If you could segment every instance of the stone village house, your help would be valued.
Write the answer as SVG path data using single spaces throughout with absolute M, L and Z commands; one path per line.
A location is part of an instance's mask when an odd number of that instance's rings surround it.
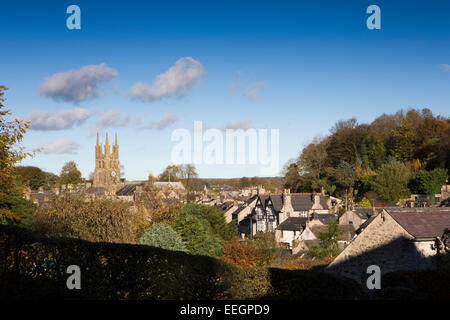
M 445 228 L 450 228 L 450 210 L 437 208 L 417 209 L 407 209 L 393 208 L 383 210 L 372 217 L 367 225 L 362 231 L 335 259 L 327 268 L 327 272 L 334 273 L 351 278 L 364 285 L 367 277 L 367 267 L 371 265 L 379 266 L 382 274 L 400 270 L 432 269 L 436 267 L 433 257 L 436 253 L 433 249 L 435 239 L 442 236 Z
M 261 194 L 250 197 L 246 202 L 231 213 L 227 212 L 225 215 L 227 221 L 235 220 L 238 225 L 239 231 L 242 238 L 248 237 L 251 238 L 258 233 L 275 232 L 275 236 L 278 242 L 287 248 L 292 249 L 293 241 L 299 237 L 308 224 L 316 224 L 325 225 L 330 218 L 337 220 L 337 216 L 333 214 L 329 214 L 328 210 L 329 206 L 324 195 L 308 193 L 296 194 L 291 194 L 288 189 L 281 194 Z

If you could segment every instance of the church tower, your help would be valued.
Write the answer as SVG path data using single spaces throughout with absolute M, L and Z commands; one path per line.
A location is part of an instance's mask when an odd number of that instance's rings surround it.
M 110 190 L 116 189 L 120 182 L 119 154 L 119 147 L 117 143 L 117 133 L 115 136 L 115 141 L 111 151 L 108 139 L 108 135 L 106 132 L 106 139 L 103 152 L 101 144 L 99 144 L 99 136 L 97 132 L 97 142 L 95 148 L 95 167 L 93 185 L 95 187 L 104 187 Z

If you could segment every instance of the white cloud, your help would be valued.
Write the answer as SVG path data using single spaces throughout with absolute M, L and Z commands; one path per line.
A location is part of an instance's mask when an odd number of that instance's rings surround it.
M 101 130 L 113 127 L 123 127 L 130 123 L 130 117 L 129 113 L 125 115 L 122 114 L 122 110 L 118 109 L 111 109 L 102 114 L 99 119 L 97 123 L 97 128 Z
M 67 139 L 55 139 L 46 145 L 36 150 L 47 154 L 73 154 L 80 146 L 79 144 L 71 140 Z
M 247 97 L 251 100 L 258 100 L 260 96 L 260 90 L 263 88 L 267 87 L 266 83 L 264 81 L 260 81 L 250 85 L 244 90 L 243 95 Z
M 76 108 L 72 109 L 66 109 L 56 112 L 41 110 L 33 110 L 27 118 L 26 120 L 31 122 L 31 130 L 59 130 L 68 129 L 72 128 L 75 124 L 79 125 L 96 113 L 96 111 L 82 108 Z
M 67 72 L 63 72 L 57 73 L 45 79 L 44 83 L 40 86 L 40 92 L 44 95 L 57 101 L 61 101 L 78 102 L 93 99 L 98 96 L 98 86 L 103 83 L 116 77 L 118 73 L 115 69 L 109 67 L 104 63 L 97 65 L 91 65 L 85 66 L 77 70 L 71 70 Z
M 230 129 L 237 130 L 239 129 L 246 130 L 254 128 L 254 127 L 252 124 L 252 120 L 248 118 L 247 119 L 237 120 L 228 122 L 225 126 L 225 129 Z
M 448 64 L 441 64 L 441 68 L 445 71 L 447 72 L 450 71 L 450 65 Z
M 139 82 L 134 85 L 130 88 L 128 93 L 130 97 L 144 101 L 151 102 L 167 97 L 175 95 L 186 95 L 191 90 L 193 85 L 205 72 L 203 67 L 199 61 L 189 57 L 185 57 L 179 59 L 174 66 L 164 73 L 157 76 L 155 82 L 151 85 Z
M 140 128 L 141 129 L 160 130 L 162 130 L 174 123 L 180 118 L 177 115 L 172 113 L 167 113 L 161 120 L 157 121 L 152 121 L 148 124 Z

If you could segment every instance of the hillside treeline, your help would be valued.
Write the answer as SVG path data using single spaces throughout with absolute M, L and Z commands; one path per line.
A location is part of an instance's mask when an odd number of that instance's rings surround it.
M 328 136 L 316 138 L 303 149 L 299 157 L 285 166 L 286 187 L 295 192 L 304 192 L 319 191 L 323 188 L 331 195 L 342 195 L 355 196 L 358 201 L 364 197 L 392 201 L 407 197 L 412 193 L 427 194 L 439 193 L 441 185 L 445 183 L 450 165 L 450 118 L 436 115 L 428 109 L 417 110 L 411 109 L 407 111 L 400 110 L 394 114 L 383 114 L 369 124 L 360 123 L 354 118 L 339 121 L 331 128 Z

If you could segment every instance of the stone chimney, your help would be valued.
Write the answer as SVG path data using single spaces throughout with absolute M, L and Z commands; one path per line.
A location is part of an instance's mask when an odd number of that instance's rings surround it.
M 320 195 L 316 194 L 315 193 L 312 197 L 313 202 L 314 202 L 312 206 L 312 210 L 322 210 L 323 208 L 321 204 L 320 203 Z
M 279 216 L 279 223 L 281 223 L 292 215 L 294 212 L 291 202 L 291 198 L 290 189 L 284 189 L 282 196 L 282 198 L 283 206 Z
M 372 214 L 373 216 L 377 216 L 379 213 L 376 209 L 376 207 L 372 206 Z

